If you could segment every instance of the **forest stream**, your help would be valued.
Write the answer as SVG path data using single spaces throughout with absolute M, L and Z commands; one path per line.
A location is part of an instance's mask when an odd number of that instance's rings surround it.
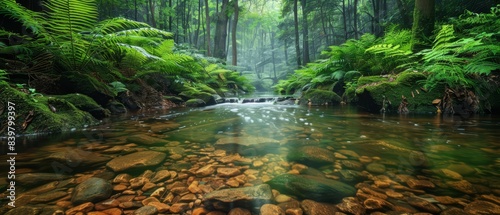
M 2 179 L 2 214 L 194 214 L 355 214 L 500 214 L 500 165 L 499 120 L 488 115 L 472 117 L 464 121 L 458 117 L 431 114 L 424 115 L 370 114 L 349 105 L 325 106 L 274 105 L 270 103 L 226 103 L 202 108 L 172 109 L 166 112 L 134 115 L 112 120 L 99 126 L 47 137 L 31 138 L 17 142 L 18 152 L 15 158 L 15 173 L 7 173 L 11 157 L 2 152 L 2 178 L 15 174 L 15 186 Z

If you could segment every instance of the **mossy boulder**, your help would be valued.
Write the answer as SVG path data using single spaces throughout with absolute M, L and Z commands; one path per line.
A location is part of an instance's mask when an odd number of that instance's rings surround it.
M 357 97 L 358 105 L 367 110 L 373 112 L 379 112 L 384 105 L 384 98 L 385 100 L 385 111 L 393 112 L 397 112 L 403 97 L 406 97 L 408 111 L 415 113 L 423 113 L 436 112 L 437 108 L 432 103 L 433 100 L 442 97 L 443 87 L 437 87 L 430 91 L 424 90 L 423 86 L 426 76 L 419 72 L 408 71 L 399 74 L 394 77 L 366 76 L 358 78 L 358 86 L 355 92 Z
M 163 98 L 172 102 L 176 104 L 180 104 L 184 102 L 185 101 L 181 98 L 176 96 L 164 96 Z
M 203 101 L 204 101 L 205 105 L 212 105 L 216 104 L 215 98 L 210 93 L 197 91 L 193 90 L 186 90 L 188 91 L 184 91 L 179 94 L 180 97 L 186 100 L 195 99 L 199 99 Z
M 202 99 L 188 99 L 190 100 L 186 101 L 185 105 L 188 107 L 201 107 L 206 106 L 205 100 L 204 102 Z
M 85 95 L 76 93 L 77 94 L 70 94 L 58 96 L 57 97 L 65 100 L 71 103 L 77 108 L 84 111 L 88 112 L 97 119 L 102 119 L 110 116 L 110 111 L 102 107 L 93 100 L 92 98 Z
M 0 81 L 0 99 L 1 107 L 4 107 L 4 111 L 0 111 L 0 118 L 7 119 L 8 107 L 8 103 L 13 104 L 15 115 L 15 125 L 13 126 L 16 130 L 16 134 L 44 133 L 49 132 L 59 132 L 68 131 L 74 128 L 81 128 L 90 125 L 97 124 L 97 120 L 90 114 L 77 108 L 71 103 L 61 98 L 46 96 L 38 96 L 35 100 L 32 96 L 13 88 L 6 82 Z M 4 135 L 6 131 L 4 129 L 0 135 Z
M 273 179 L 267 182 L 272 188 L 277 190 L 284 194 L 297 196 L 301 199 L 310 199 L 315 201 L 336 203 L 340 201 L 345 197 L 355 196 L 357 190 L 352 186 L 342 182 L 325 178 L 305 175 L 283 174 L 273 178 Z
M 311 166 L 322 166 L 335 163 L 335 154 L 330 150 L 315 146 L 303 146 L 302 147 L 292 148 L 289 152 L 286 159 L 290 162 L 296 162 L 304 164 Z
M 341 97 L 339 95 L 334 92 L 329 90 L 316 89 L 312 89 L 304 93 L 301 99 L 301 104 L 307 104 L 310 100 L 313 106 L 314 105 L 322 105 L 328 103 L 336 102 L 340 102 L 341 101 Z

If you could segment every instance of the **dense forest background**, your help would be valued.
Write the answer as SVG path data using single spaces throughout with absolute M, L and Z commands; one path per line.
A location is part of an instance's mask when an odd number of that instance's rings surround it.
M 480 108 L 480 101 L 497 91 L 497 74 L 499 67 L 500 6 L 497 0 L 474 1 L 458 0 L 313 0 L 50 0 L 42 1 L 20 0 L 1 0 L 0 15 L 0 78 L 32 95 L 36 93 L 53 94 L 81 93 L 91 97 L 104 107 L 118 101 L 130 110 L 159 105 L 165 98 L 178 103 L 189 101 L 195 105 L 216 103 L 219 96 L 237 96 L 257 91 L 273 91 L 283 94 L 303 93 L 304 98 L 315 98 L 317 103 L 358 101 L 361 87 L 381 83 L 382 79 L 395 80 L 400 73 L 419 72 L 423 77 L 420 88 L 411 94 L 437 89 L 443 93 L 442 108 L 453 111 L 451 100 L 466 99 L 475 111 Z M 379 107 L 385 105 L 384 96 L 378 98 Z

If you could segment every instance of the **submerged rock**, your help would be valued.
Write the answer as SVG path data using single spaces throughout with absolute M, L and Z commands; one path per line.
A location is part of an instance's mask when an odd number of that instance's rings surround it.
M 280 146 L 280 142 L 277 140 L 269 138 L 257 136 L 245 136 L 241 137 L 225 137 L 221 138 L 216 141 L 215 146 L 218 149 L 222 149 L 228 151 L 226 152 L 238 153 L 243 155 L 247 155 L 264 154 L 276 152 L 279 146 Z
M 166 158 L 166 154 L 164 153 L 152 151 L 141 151 L 115 158 L 106 164 L 107 167 L 115 172 L 120 172 L 129 170 L 137 168 L 144 167 L 155 166 L 159 164 Z
M 112 187 L 110 183 L 104 179 L 92 177 L 75 187 L 71 200 L 71 202 L 75 205 L 81 204 L 87 202 L 91 202 L 95 203 L 99 201 L 104 200 L 110 197 L 112 193 Z
M 25 187 L 29 187 L 46 183 L 54 181 L 63 180 L 69 178 L 69 176 L 67 175 L 58 174 L 54 173 L 24 173 L 26 174 L 22 174 L 16 175 L 16 186 L 18 182 L 21 186 Z
M 335 157 L 334 153 L 326 149 L 320 147 L 314 146 L 304 146 L 292 149 L 291 149 L 287 156 L 288 161 L 301 163 L 312 166 L 322 166 L 326 164 L 331 164 L 335 162 Z
M 137 134 L 139 135 L 134 135 L 127 138 L 127 141 L 133 143 L 135 143 L 139 145 L 165 145 L 169 143 L 169 141 L 159 138 L 153 137 L 147 134 Z
M 218 190 L 208 193 L 203 197 L 203 201 L 206 206 L 213 207 L 213 204 L 216 204 L 218 208 L 222 206 L 224 207 L 223 210 L 228 211 L 233 207 L 238 207 L 245 208 L 251 210 L 255 208 L 260 208 L 264 204 L 271 202 L 273 197 L 270 186 L 266 184 L 262 184 L 260 185 L 251 187 L 235 188 L 224 189 Z
M 294 195 L 302 199 L 310 199 L 315 201 L 324 202 L 339 202 L 342 198 L 350 196 L 354 196 L 356 192 L 355 188 L 349 185 L 339 181 L 322 178 L 311 176 L 287 174 L 283 174 L 278 176 L 267 182 L 272 188 L 277 190 L 282 193 L 290 195 Z

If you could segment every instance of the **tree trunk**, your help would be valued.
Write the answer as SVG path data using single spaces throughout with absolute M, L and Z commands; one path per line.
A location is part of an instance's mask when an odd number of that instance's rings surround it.
M 216 29 L 215 35 L 214 38 L 214 57 L 216 57 L 222 59 L 226 59 L 227 55 L 226 50 L 227 26 L 228 22 L 227 9 L 228 1 L 230 0 L 223 0 L 222 3 L 221 9 L 217 16 Z
M 302 65 L 301 62 L 300 44 L 299 46 L 300 39 L 299 37 L 298 18 L 298 0 L 294 0 L 294 5 L 293 9 L 294 17 L 295 43 L 296 54 L 297 66 L 298 68 Z
M 275 38 L 275 32 L 272 32 L 271 35 L 271 39 L 270 37 L 271 41 L 272 58 L 273 72 L 274 76 L 272 80 L 273 80 L 273 85 L 276 84 L 277 84 L 277 80 L 278 80 L 276 71 L 275 58 L 274 42 Z
M 344 40 L 347 41 L 348 37 L 347 20 L 346 13 L 347 13 L 346 9 L 347 10 L 345 6 L 345 0 L 342 0 L 342 13 L 343 19 L 344 35 Z
M 153 0 L 148 0 L 149 4 L 149 8 L 151 19 L 150 17 L 151 23 L 153 28 L 156 28 L 155 13 L 155 9 L 154 5 Z
M 173 21 L 172 14 L 169 14 L 169 22 L 168 20 L 169 26 L 169 31 L 172 32 L 173 32 Z M 172 9 L 172 5 L 173 7 L 172 2 L 174 0 L 169 0 L 169 7 L 171 11 Z
M 309 40 L 308 23 L 307 19 L 308 13 L 308 9 L 306 8 L 307 0 L 301 0 L 303 20 L 302 23 L 303 21 L 303 65 L 305 65 L 310 62 L 309 49 Z
M 138 21 L 138 15 L 137 4 L 137 0 L 134 0 L 134 15 L 135 21 Z
M 206 39 L 205 43 L 206 47 L 206 55 L 208 56 L 212 56 L 210 46 L 211 41 L 210 36 L 210 17 L 209 10 L 208 5 L 209 7 L 208 0 L 205 0 L 205 5 L 206 27 Z
M 402 28 L 407 29 L 408 29 L 411 27 L 411 23 L 407 6 L 403 2 L 403 0 L 396 0 L 398 8 L 401 18 L 402 24 Z
M 358 0 L 354 0 L 353 11 L 353 27 L 354 35 L 355 39 L 359 39 L 358 30 L 358 17 L 357 10 L 358 4 Z
M 412 48 L 415 52 L 425 48 L 418 44 L 428 41 L 431 36 L 434 29 L 435 15 L 435 0 L 415 0 L 414 18 L 413 22 L 412 33 Z
M 194 37 L 194 47 L 198 48 L 198 44 L 199 38 L 198 39 L 200 32 L 201 22 L 201 18 L 202 8 L 201 10 L 202 4 L 202 0 L 199 0 L 198 3 L 197 26 Z
M 237 64 L 237 39 L 236 35 L 237 31 L 237 26 L 239 15 L 239 11 L 238 0 L 234 0 L 234 16 L 232 28 L 232 33 L 231 31 L 232 37 L 232 65 L 236 66 Z

